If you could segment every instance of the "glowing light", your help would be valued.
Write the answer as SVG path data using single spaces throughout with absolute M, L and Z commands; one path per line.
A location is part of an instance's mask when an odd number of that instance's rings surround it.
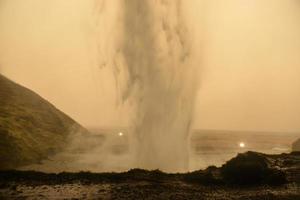
M 240 148 L 244 148 L 245 147 L 245 143 L 244 142 L 240 142 L 239 145 Z
M 118 133 L 119 136 L 123 136 L 124 134 L 121 132 Z

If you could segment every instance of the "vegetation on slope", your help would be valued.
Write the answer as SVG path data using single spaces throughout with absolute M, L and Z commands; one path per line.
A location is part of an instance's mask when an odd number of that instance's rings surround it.
M 51 155 L 61 150 L 65 144 L 68 136 L 72 133 L 79 131 L 84 133 L 87 131 L 73 120 L 61 112 L 48 102 L 35 93 L 11 81 L 0 74 L 0 169 L 13 169 L 28 164 L 37 163 Z

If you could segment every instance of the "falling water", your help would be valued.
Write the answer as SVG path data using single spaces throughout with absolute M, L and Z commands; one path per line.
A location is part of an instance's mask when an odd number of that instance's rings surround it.
M 124 0 L 120 6 L 122 13 L 121 20 L 120 37 L 116 52 L 114 69 L 117 82 L 122 94 L 120 99 L 124 102 L 128 101 L 133 102 L 134 115 L 131 124 L 133 135 L 133 141 L 132 146 L 134 147 L 135 159 L 134 167 L 149 169 L 159 169 L 170 172 L 188 171 L 188 159 L 189 151 L 188 146 L 189 136 L 193 115 L 196 86 L 196 76 L 195 67 L 191 60 L 191 50 L 188 32 L 184 23 L 181 0 Z

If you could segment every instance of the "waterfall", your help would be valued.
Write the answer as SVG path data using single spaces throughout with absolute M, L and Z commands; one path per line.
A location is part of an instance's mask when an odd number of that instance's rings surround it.
M 194 103 L 196 96 L 196 67 L 191 61 L 192 48 L 187 29 L 184 22 L 184 18 L 182 10 L 182 2 L 179 0 L 125 0 L 119 1 L 121 14 L 118 36 L 114 60 L 114 65 L 113 65 L 118 87 L 121 91 L 120 100 L 124 103 L 128 101 L 132 102 L 134 113 L 131 121 L 133 144 L 135 159 L 134 167 L 149 169 L 158 169 L 169 172 L 178 172 L 188 170 L 189 140 L 189 135 L 193 117 Z

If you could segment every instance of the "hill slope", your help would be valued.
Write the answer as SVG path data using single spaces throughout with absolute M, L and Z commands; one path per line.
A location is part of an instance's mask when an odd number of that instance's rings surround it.
M 295 151 L 300 151 L 300 139 L 299 139 L 293 143 L 292 146 L 292 150 Z
M 64 145 L 66 144 L 67 138 L 71 133 L 78 132 L 87 133 L 87 131 L 69 117 L 57 109 L 55 107 L 35 93 L 28 89 L 19 85 L 0 75 L 0 169 L 16 168 L 24 165 L 36 163 L 61 150 Z

